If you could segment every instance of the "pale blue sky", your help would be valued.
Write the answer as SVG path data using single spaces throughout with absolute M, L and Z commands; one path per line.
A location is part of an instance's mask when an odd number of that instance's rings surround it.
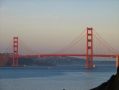
M 24 42 L 28 45 L 28 47 L 33 49 L 34 50 L 38 49 L 38 51 L 46 53 L 52 51 L 56 51 L 68 44 L 71 40 L 79 35 L 86 27 L 91 26 L 92 27 L 105 39 L 115 48 L 119 50 L 119 40 L 118 42 L 119 36 L 119 0 L 0 0 L 0 41 L 1 45 L 0 46 L 0 50 L 3 51 L 11 45 L 12 45 L 11 41 L 13 36 L 17 35 Z

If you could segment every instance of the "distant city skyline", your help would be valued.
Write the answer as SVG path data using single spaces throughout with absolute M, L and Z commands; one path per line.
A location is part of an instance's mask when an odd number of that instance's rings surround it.
M 80 35 L 80 33 L 88 27 L 92 27 L 107 41 L 115 48 L 119 51 L 119 11 L 118 13 L 119 7 L 119 0 L 0 0 L 0 51 L 4 53 L 5 49 L 13 47 L 12 46 L 12 38 L 13 36 L 17 36 L 24 42 L 28 45 L 28 47 L 39 52 L 44 53 L 54 52 L 65 46 L 71 42 L 74 38 Z

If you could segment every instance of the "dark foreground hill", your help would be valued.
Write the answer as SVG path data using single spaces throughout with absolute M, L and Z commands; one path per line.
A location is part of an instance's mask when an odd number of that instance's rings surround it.
M 105 82 L 99 86 L 93 89 L 90 90 L 119 90 L 119 68 L 118 66 L 117 73 L 116 75 L 112 75 L 110 79 L 106 82 Z

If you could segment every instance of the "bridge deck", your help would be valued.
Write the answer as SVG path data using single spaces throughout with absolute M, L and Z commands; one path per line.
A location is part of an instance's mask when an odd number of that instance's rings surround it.
M 19 55 L 19 57 L 44 57 L 57 56 L 64 56 L 62 57 L 69 56 L 75 56 L 86 57 L 86 54 L 37 54 L 35 55 Z M 94 54 L 93 57 L 110 57 L 115 58 L 116 56 L 117 55 L 110 54 L 106 55 L 108 54 L 103 55 L 105 54 Z

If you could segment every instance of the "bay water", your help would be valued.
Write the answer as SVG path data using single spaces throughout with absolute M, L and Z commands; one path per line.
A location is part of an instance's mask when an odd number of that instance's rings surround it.
M 62 89 L 69 90 L 90 90 L 90 89 L 95 87 L 108 80 L 111 76 L 112 75 L 116 73 L 115 62 L 98 62 L 97 64 L 96 62 L 96 67 L 92 69 L 88 69 L 86 68 L 82 65 L 76 65 L 78 64 L 72 65 L 68 65 L 50 66 L 39 66 L 15 67 L 1 67 L 0 70 L 0 90 L 64 90 Z

